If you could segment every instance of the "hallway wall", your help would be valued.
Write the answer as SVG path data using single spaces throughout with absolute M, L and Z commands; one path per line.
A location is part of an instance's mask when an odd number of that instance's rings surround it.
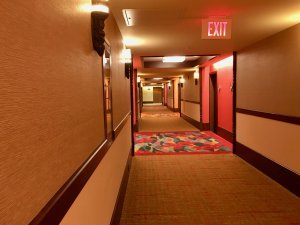
M 124 48 L 123 39 L 119 29 L 115 20 L 111 13 L 108 18 L 105 22 L 105 37 L 110 45 L 111 49 L 111 58 L 112 64 L 111 68 L 112 78 L 112 96 L 113 118 L 113 128 L 115 129 L 118 125 L 124 118 L 125 115 L 131 110 L 130 87 L 130 81 L 125 75 L 125 68 L 124 63 L 121 62 L 120 57 Z
M 208 62 L 203 65 L 202 74 L 202 106 L 203 104 L 202 113 L 203 123 L 209 123 L 209 74 L 216 71 L 217 73 L 218 100 L 218 127 L 225 129 L 227 131 L 232 132 L 233 110 L 233 93 L 231 90 L 231 86 L 233 82 L 233 66 L 232 68 L 233 63 L 231 54 L 226 54 L 228 55 L 223 55 L 219 56 Z M 216 66 L 218 63 L 222 65 L 218 67 Z
M 119 191 L 120 181 L 122 180 L 124 169 L 126 165 L 131 144 L 131 128 L 130 119 L 128 119 L 123 129 L 98 167 L 95 171 L 63 219 L 60 224 L 63 225 L 104 225 L 110 225 L 111 219 Z
M 181 102 L 182 114 L 191 118 L 197 121 L 198 122 L 200 122 L 200 107 L 201 109 L 200 102 L 200 84 L 195 85 L 194 77 L 193 72 L 187 72 L 184 76 L 184 80 L 185 80 L 182 88 L 181 89 Z
M 299 90 L 300 82 L 299 70 L 300 48 L 300 24 L 297 25 L 259 42 L 245 49 L 238 52 L 237 57 L 237 108 L 254 111 L 298 117 L 300 116 L 300 94 Z M 299 161 L 300 155 L 300 145 L 298 141 L 300 132 L 300 126 L 298 125 L 241 113 L 237 113 L 237 141 L 260 154 L 292 171 L 300 174 L 300 165 Z
M 0 17 L 1 21 L 0 32 L 0 106 L 0 158 L 1 162 L 0 177 L 0 209 L 0 224 L 20 225 L 29 223 L 61 187 L 105 139 L 104 128 L 102 71 L 101 59 L 92 48 L 91 33 L 91 14 L 82 10 L 82 5 L 92 3 L 86 0 L 72 0 L 68 1 L 50 0 L 45 2 L 29 0 L 25 2 L 20 0 L 12 1 L 5 0 L 0 2 Z M 114 128 L 115 128 L 130 110 L 129 87 L 129 80 L 124 77 L 124 66 L 119 61 L 119 54 L 123 48 L 121 35 L 111 17 L 106 24 L 114 29 L 106 29 L 108 40 L 112 45 L 113 101 Z M 115 201 L 115 191 L 119 186 L 121 181 L 118 175 L 112 183 L 107 183 L 106 189 L 113 191 L 101 195 L 108 195 L 105 202 L 107 219 L 111 215 L 111 208 Z M 122 154 L 116 160 L 108 156 L 105 164 L 111 164 L 115 173 L 120 175 L 124 170 L 124 161 L 128 155 L 129 149 L 128 142 L 121 150 Z M 106 181 L 109 171 L 102 170 L 102 174 Z M 104 181 L 99 176 L 98 183 Z
M 174 107 L 174 82 L 175 81 L 171 80 L 171 84 L 170 88 L 168 85 L 167 92 L 167 106 L 171 109 L 175 108 Z
M 174 81 L 174 106 L 175 110 L 179 110 L 179 106 L 178 101 L 179 101 L 178 98 L 178 91 L 180 91 L 178 88 L 179 78 L 175 78 Z

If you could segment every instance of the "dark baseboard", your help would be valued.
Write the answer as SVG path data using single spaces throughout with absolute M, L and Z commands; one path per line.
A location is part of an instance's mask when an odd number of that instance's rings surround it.
M 242 144 L 238 142 L 236 142 L 236 150 L 235 154 L 237 155 L 249 163 L 280 184 L 299 197 L 300 197 L 300 176 L 297 174 L 291 171 L 269 159 L 253 150 Z
M 228 141 L 232 143 L 233 141 L 233 134 L 230 132 L 220 127 L 218 127 L 217 130 L 217 134 Z
M 174 108 L 173 111 L 176 112 L 180 112 L 180 109 L 178 108 Z
M 202 130 L 210 130 L 210 123 L 202 123 Z
M 122 213 L 123 205 L 125 198 L 126 192 L 129 176 L 131 165 L 132 158 L 131 151 L 130 151 L 125 169 L 123 175 L 123 176 L 118 194 L 117 199 L 112 217 L 110 224 L 111 225 L 119 225 Z
M 135 124 L 133 127 L 134 132 L 138 132 L 138 124 Z
M 200 122 L 195 120 L 192 118 L 182 113 L 181 112 L 181 117 L 194 126 L 199 129 L 200 129 Z
M 168 106 L 166 107 L 172 111 L 174 111 L 174 108 L 171 107 L 167 105 Z
M 143 104 L 151 103 L 155 103 L 152 101 L 143 101 Z

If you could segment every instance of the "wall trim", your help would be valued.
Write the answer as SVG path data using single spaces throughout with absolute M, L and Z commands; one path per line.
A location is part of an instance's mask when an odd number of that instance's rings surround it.
M 131 114 L 131 112 L 128 112 L 123 119 L 117 126 L 114 130 L 114 137 L 117 137 L 125 125 Z
M 236 112 L 239 113 L 255 116 L 265 118 L 279 121 L 293 124 L 300 125 L 300 117 L 284 115 L 272 113 L 263 112 L 259 111 L 252 110 L 240 108 L 236 108 Z
M 194 101 L 181 99 L 181 101 L 191 103 L 200 105 L 201 104 L 200 101 Z
M 236 150 L 235 154 L 249 163 L 280 184 L 299 197 L 300 197 L 300 176 L 292 171 L 291 171 L 284 167 L 269 159 L 250 148 L 238 142 L 236 142 Z
M 132 159 L 131 151 L 130 150 L 126 164 L 121 183 L 118 194 L 116 203 L 114 209 L 110 225 L 119 225 L 122 213 L 123 205 L 124 203 L 127 186 L 130 172 Z M 131 149 L 133 147 L 132 145 Z
M 138 124 L 134 124 L 136 125 L 133 125 L 133 132 L 138 132 L 138 126 L 139 128 Z
M 41 210 L 29 224 L 30 225 L 40 225 L 59 224 L 85 185 L 104 157 L 108 151 L 112 144 L 114 140 L 118 135 L 124 126 L 131 113 L 130 111 L 125 117 L 117 127 L 116 129 L 115 136 L 113 140 L 105 139 L 87 159 L 75 172 L 56 193 Z
M 182 113 L 181 112 L 181 117 L 194 126 L 199 129 L 200 129 L 200 124 L 201 126 L 200 122 Z
M 219 127 L 217 127 L 217 134 L 228 141 L 232 143 L 233 143 L 233 133 L 230 133 L 232 132 L 226 130 L 226 129 Z
M 236 90 L 237 84 L 237 53 L 235 50 L 233 53 L 233 79 L 232 83 L 233 99 L 233 116 L 232 114 L 233 122 L 232 130 L 233 148 L 233 153 L 235 153 L 236 145 L 236 112 L 237 94 L 237 88 Z
M 205 130 L 210 130 L 210 123 L 202 123 L 202 129 Z

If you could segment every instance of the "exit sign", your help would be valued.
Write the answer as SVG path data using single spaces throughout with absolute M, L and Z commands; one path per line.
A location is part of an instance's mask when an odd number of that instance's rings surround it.
M 230 39 L 231 37 L 231 19 L 209 18 L 211 19 L 203 19 L 202 22 L 202 39 Z

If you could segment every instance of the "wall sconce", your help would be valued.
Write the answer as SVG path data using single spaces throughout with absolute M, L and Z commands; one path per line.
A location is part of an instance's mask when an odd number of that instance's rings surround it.
M 126 63 L 130 63 L 132 62 L 132 58 L 131 49 L 123 49 L 121 59 L 122 57 L 122 62 L 126 64 Z
M 169 80 L 168 85 L 169 90 L 171 86 L 171 82 Z
M 138 75 L 137 80 L 138 86 L 140 89 L 141 85 L 141 79 Z
M 105 26 L 104 22 L 107 18 L 109 14 L 109 9 L 106 5 L 102 4 L 96 4 L 98 5 L 93 5 L 91 8 L 91 24 L 92 36 L 93 48 L 97 51 L 98 55 L 102 57 L 105 49 L 104 43 L 105 41 L 104 36 L 105 38 L 104 26 Z
M 132 63 L 131 65 L 132 60 L 131 49 L 123 49 L 122 54 L 122 62 L 126 63 L 125 64 L 125 75 L 129 80 L 129 78 L 132 73 Z
M 179 80 L 181 88 L 183 87 L 184 79 L 182 76 Z
M 199 76 L 199 72 L 198 68 L 197 68 L 194 73 L 195 85 L 199 84 L 198 83 L 199 78 L 200 74 Z

